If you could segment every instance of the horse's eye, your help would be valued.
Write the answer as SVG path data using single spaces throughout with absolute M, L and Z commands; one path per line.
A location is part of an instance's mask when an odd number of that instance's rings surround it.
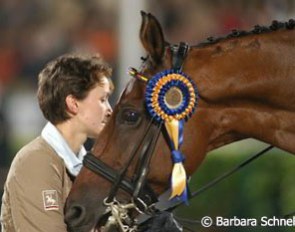
M 122 119 L 124 123 L 130 124 L 134 124 L 138 121 L 140 116 L 138 112 L 134 110 L 124 110 L 122 113 Z

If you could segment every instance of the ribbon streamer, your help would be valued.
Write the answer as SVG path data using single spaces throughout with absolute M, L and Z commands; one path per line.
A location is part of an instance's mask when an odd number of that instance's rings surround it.
M 172 159 L 174 164 L 173 166 L 171 178 L 171 182 L 172 192 L 170 198 L 171 199 L 176 197 L 180 197 L 181 199 L 187 203 L 188 203 L 187 190 L 187 177 L 186 172 L 184 168 L 183 163 L 185 159 L 184 156 L 179 150 L 183 142 L 183 134 L 184 120 L 178 120 L 174 119 L 170 121 L 165 121 L 165 124 L 166 130 L 170 139 L 170 141 L 172 152 Z

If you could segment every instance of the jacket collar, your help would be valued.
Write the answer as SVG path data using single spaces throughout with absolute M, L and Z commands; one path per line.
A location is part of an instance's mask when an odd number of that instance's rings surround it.
M 81 148 L 78 154 L 77 156 L 74 152 L 73 152 L 64 138 L 58 130 L 52 123 L 48 122 L 44 128 L 43 129 L 41 133 L 42 138 L 53 148 L 59 157 L 63 159 L 65 165 L 68 170 L 73 176 L 77 176 L 80 171 L 82 167 L 82 161 L 87 152 L 83 145 Z

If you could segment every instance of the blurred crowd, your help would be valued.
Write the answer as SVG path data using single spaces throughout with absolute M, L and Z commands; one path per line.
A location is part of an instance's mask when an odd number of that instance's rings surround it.
M 152 12 L 156 14 L 164 26 L 166 34 L 172 42 L 176 42 L 184 40 L 192 44 L 196 44 L 211 36 L 218 36 L 228 34 L 231 30 L 236 29 L 250 30 L 254 26 L 258 24 L 263 25 L 269 25 L 273 20 L 284 21 L 295 16 L 295 0 L 213 0 L 209 1 L 201 0 L 166 0 L 160 1 L 154 0 L 150 0 Z
M 35 95 L 37 82 L 37 75 L 46 62 L 55 57 L 66 52 L 80 51 L 87 52 L 100 52 L 115 69 L 120 61 L 117 59 L 118 49 L 118 21 L 119 17 L 118 0 L 86 0 L 82 1 L 64 0 L 1 0 L 0 5 L 0 129 L 0 166 L 8 165 L 19 147 L 39 133 L 44 122 L 39 111 Z M 145 0 L 146 10 L 157 16 L 163 27 L 166 38 L 169 42 L 187 41 L 191 44 L 196 44 L 210 36 L 216 36 L 228 33 L 234 28 L 249 30 L 256 24 L 267 25 L 274 19 L 282 21 L 295 17 L 295 0 L 289 0 L 160 0 Z M 114 82 L 116 83 L 117 75 L 115 71 Z
M 38 108 L 37 101 L 35 95 L 37 83 L 37 76 L 46 62 L 66 52 L 95 52 L 99 51 L 115 67 L 117 47 L 116 34 L 117 30 L 116 25 L 117 15 L 116 0 L 98 1 L 94 0 L 80 1 L 65 0 L 61 1 L 57 0 L 4 0 L 0 2 L 0 29 L 1 33 L 0 40 L 0 117 L 1 122 L 0 145 L 0 164 L 8 164 L 14 155 L 15 151 L 26 142 L 39 133 L 41 128 L 44 124 L 41 114 Z

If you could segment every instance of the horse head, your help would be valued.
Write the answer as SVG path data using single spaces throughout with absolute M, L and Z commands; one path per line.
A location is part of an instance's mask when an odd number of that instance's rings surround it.
M 295 84 L 294 65 L 295 61 L 294 30 L 294 20 L 282 25 L 276 22 L 269 28 L 256 27 L 252 32 L 235 32 L 224 38 L 217 39 L 209 38 L 207 42 L 189 48 L 182 61 L 182 71 L 193 80 L 198 90 L 198 103 L 196 111 L 184 125 L 184 140 L 181 150 L 185 157 L 184 165 L 187 175 L 191 175 L 201 163 L 208 151 L 238 140 L 251 137 L 267 142 L 289 151 L 295 151 L 295 146 L 291 141 L 295 133 L 295 128 L 292 111 L 295 107 L 295 101 L 288 101 L 295 98 L 293 88 Z M 135 191 L 142 198 L 153 198 L 151 192 L 158 196 L 170 186 L 170 179 L 173 166 L 168 136 L 158 123 L 152 122 L 145 103 L 145 96 L 147 89 L 147 82 L 159 72 L 171 69 L 175 64 L 175 50 L 181 46 L 173 46 L 166 42 L 160 24 L 153 15 L 142 12 L 142 20 L 140 35 L 141 42 L 147 53 L 147 57 L 143 59 L 143 63 L 139 71 L 132 70 L 133 75 L 137 77 L 129 81 L 118 102 L 108 123 L 97 140 L 86 163 L 88 167 L 83 167 L 75 181 L 68 198 L 65 210 L 65 217 L 70 231 L 77 231 L 84 232 L 104 224 L 112 210 L 120 210 L 119 205 L 135 205 L 130 200 Z M 144 158 L 146 153 L 151 153 L 147 159 Z M 95 174 L 97 169 L 103 170 Z

